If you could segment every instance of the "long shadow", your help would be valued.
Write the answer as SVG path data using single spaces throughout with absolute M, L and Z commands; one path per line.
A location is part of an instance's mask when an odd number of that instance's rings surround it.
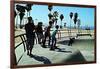
M 63 41 L 56 42 L 59 44 L 68 45 L 69 40 L 65 40 Z
M 79 51 L 74 54 L 70 56 L 71 57 L 63 61 L 68 62 L 86 62 L 86 60 L 80 51 Z
M 72 51 L 66 51 L 59 48 L 58 47 L 58 51 L 56 52 L 61 52 L 68 53 L 72 53 Z
M 75 39 L 73 44 L 79 42 L 79 43 L 82 42 L 86 42 L 94 39 Z M 69 41 L 70 40 L 65 40 L 57 42 L 58 44 L 67 45 L 68 45 Z
M 30 57 L 36 60 L 44 63 L 45 64 L 51 64 L 51 61 L 47 58 L 43 56 L 39 56 L 31 54 Z
M 65 48 L 57 48 L 57 52 L 61 52 L 68 53 L 72 53 L 72 51 L 67 51 L 63 49 Z

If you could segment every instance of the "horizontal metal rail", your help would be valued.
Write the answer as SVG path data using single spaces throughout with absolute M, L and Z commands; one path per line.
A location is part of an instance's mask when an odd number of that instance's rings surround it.
M 24 33 L 25 34 L 21 34 L 14 37 L 15 38 L 21 37 L 19 38 L 21 38 L 21 42 L 14 47 L 14 49 L 18 48 L 22 43 L 24 48 L 24 53 L 26 50 L 26 37 L 25 39 L 26 34 Z M 22 57 L 24 55 L 22 54 L 20 58 L 19 58 L 17 63 L 17 59 L 15 59 L 16 64 L 16 66 Z M 15 58 L 17 58 L 16 55 L 15 53 Z

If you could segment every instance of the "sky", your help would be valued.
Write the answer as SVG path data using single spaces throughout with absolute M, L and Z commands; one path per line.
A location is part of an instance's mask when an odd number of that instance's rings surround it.
M 94 13 L 95 9 L 94 8 L 90 8 L 76 7 L 62 6 L 53 6 L 53 8 L 51 12 L 54 13 L 52 12 L 57 11 L 59 15 L 58 16 L 58 20 L 57 24 L 60 25 L 61 25 L 61 23 L 60 18 L 59 18 L 62 13 L 64 16 L 64 18 L 62 22 L 63 24 L 66 23 L 67 23 L 67 27 L 68 26 L 70 25 L 70 17 L 69 16 L 70 12 L 73 12 L 73 14 L 77 12 L 78 14 L 78 19 L 82 20 L 81 21 L 81 26 L 86 26 L 93 27 L 94 25 Z M 43 22 L 43 25 L 48 25 L 49 18 L 48 17 L 49 12 L 50 13 L 48 9 L 48 6 L 46 5 L 35 5 L 35 4 L 32 6 L 31 15 L 36 25 L 38 21 L 39 22 Z M 72 20 L 71 25 L 73 26 L 74 26 L 73 19 Z M 23 16 L 25 17 L 28 15 Z

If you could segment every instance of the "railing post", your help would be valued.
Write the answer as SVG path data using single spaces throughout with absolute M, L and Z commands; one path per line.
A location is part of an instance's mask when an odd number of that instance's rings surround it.
M 15 60 L 14 65 L 17 65 L 17 61 L 16 56 L 14 51 L 14 62 Z
M 17 65 L 17 61 L 16 56 L 14 51 L 12 52 L 11 53 L 11 68 L 15 68 L 13 67 Z
M 24 49 L 24 53 L 26 51 L 24 41 L 21 35 L 20 36 L 20 37 L 23 43 Z
M 58 34 L 58 39 L 61 39 L 61 33 L 59 29 Z
M 24 34 L 23 37 L 24 41 L 23 39 L 24 43 L 23 41 L 25 49 L 26 52 L 26 40 Z

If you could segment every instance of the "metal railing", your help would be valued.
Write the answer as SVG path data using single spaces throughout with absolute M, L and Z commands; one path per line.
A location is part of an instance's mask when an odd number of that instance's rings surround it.
M 15 51 L 19 46 L 21 46 L 23 44 L 24 49 L 23 49 L 25 53 L 26 49 L 26 41 L 27 41 L 25 37 L 26 37 L 26 36 L 25 32 L 24 34 L 21 34 L 14 37 L 15 38 L 21 37 L 19 38 L 21 38 L 21 42 L 17 44 L 14 48 Z M 59 32 L 57 34 L 57 39 L 61 39 L 63 35 L 61 34 L 66 33 L 68 34 L 68 31 L 63 30 L 59 30 Z M 23 55 L 23 53 L 20 58 L 19 57 L 18 62 L 17 59 L 15 61 L 15 63 L 16 61 L 18 65 L 18 63 L 21 59 Z M 36 40 L 36 45 L 38 43 L 37 40 L 37 38 L 35 38 Z M 15 58 L 18 58 L 16 56 L 16 55 L 15 53 Z M 65 32 L 60 32 L 60 31 L 64 31 Z M 71 33 L 75 33 L 77 32 L 73 32 Z M 78 35 L 76 36 L 80 36 L 82 35 Z M 51 31 L 52 31 L 52 30 L 51 29 Z M 90 35 L 90 34 L 89 33 L 89 35 Z
M 25 32 L 24 34 L 21 34 L 14 37 L 15 39 L 20 37 L 21 38 L 21 42 L 17 44 L 14 48 L 14 51 L 20 46 L 23 44 L 24 50 L 25 53 L 26 49 L 26 41 L 27 41 L 25 37 L 26 37 L 26 36 Z M 18 60 L 17 62 L 16 52 L 14 57 L 16 58 L 15 61 L 17 65 L 21 59 L 23 55 L 23 53 Z M 61 31 L 58 35 L 58 39 L 62 38 L 61 37 Z M 36 40 L 36 45 L 37 43 L 37 38 L 35 38 Z
M 23 44 L 24 50 L 25 53 L 26 49 L 26 37 L 25 39 L 26 34 L 24 33 L 25 34 L 21 34 L 14 37 L 15 38 L 21 37 L 19 38 L 21 38 L 21 42 L 17 44 L 14 48 L 14 50 L 18 48 L 19 46 Z M 17 62 L 17 59 L 15 61 L 17 65 L 18 64 L 23 55 L 23 53 L 20 58 L 19 58 Z M 15 53 L 15 58 L 18 58 L 16 56 L 16 55 Z

